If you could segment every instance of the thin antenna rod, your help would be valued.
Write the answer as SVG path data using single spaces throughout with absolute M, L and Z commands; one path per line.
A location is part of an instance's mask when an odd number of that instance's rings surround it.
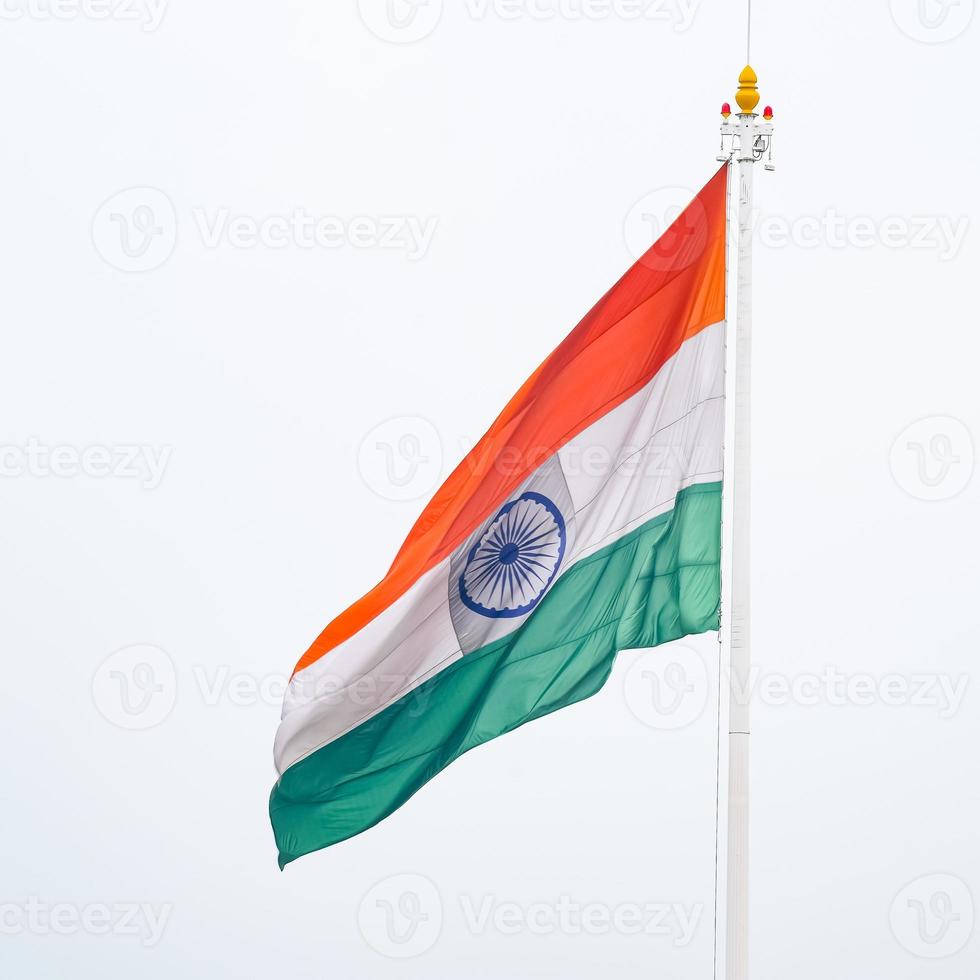
M 747 0 L 747 47 L 746 64 L 751 64 L 751 35 L 752 13 L 752 0 Z

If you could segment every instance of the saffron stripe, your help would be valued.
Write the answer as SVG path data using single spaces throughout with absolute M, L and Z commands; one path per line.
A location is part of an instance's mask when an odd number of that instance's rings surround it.
M 485 435 L 443 485 L 417 521 L 383 581 L 329 624 L 305 653 L 294 670 L 298 672 L 359 631 L 458 546 L 533 470 L 581 431 L 639 391 L 679 349 L 685 340 L 724 318 L 726 167 L 722 167 L 647 254 L 617 283 L 523 385 Z M 497 465 L 502 456 L 522 464 Z

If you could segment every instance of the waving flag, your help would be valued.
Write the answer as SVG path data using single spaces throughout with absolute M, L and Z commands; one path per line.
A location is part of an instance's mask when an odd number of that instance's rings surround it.
M 425 783 L 469 749 L 600 690 L 619 650 L 651 646 L 718 627 L 724 405 L 727 164 L 645 254 L 529 378 L 423 511 L 382 582 L 327 626 L 298 664 L 288 689 L 274 752 L 279 776 L 269 804 L 281 865 L 364 831 L 397 809 Z

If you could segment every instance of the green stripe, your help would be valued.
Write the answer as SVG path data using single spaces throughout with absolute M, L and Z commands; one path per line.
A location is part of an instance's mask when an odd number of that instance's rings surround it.
M 688 635 L 717 629 L 720 588 L 721 483 L 692 486 L 678 495 L 674 510 L 652 520 L 574 566 L 559 579 L 529 619 L 514 633 L 462 658 L 370 720 L 290 767 L 273 788 L 270 812 L 282 867 L 299 857 L 361 833 L 394 811 L 434 776 L 468 750 L 539 717 L 593 695 L 604 685 L 619 650 L 653 646 Z

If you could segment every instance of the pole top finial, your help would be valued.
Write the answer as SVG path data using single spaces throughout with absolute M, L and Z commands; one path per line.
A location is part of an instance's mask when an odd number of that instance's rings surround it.
M 738 77 L 739 87 L 736 94 L 736 102 L 743 114 L 751 114 L 760 101 L 760 95 L 758 89 L 758 78 L 752 67 L 747 64 Z

